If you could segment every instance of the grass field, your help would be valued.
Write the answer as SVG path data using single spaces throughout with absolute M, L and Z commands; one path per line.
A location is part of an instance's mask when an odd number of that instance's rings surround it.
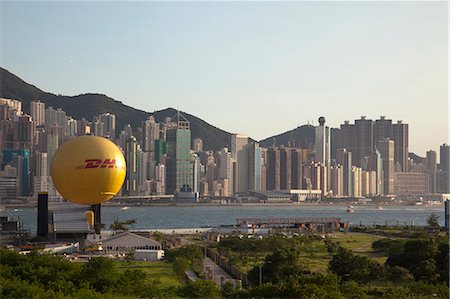
M 156 262 L 142 262 L 135 261 L 131 262 L 118 262 L 117 267 L 123 271 L 127 269 L 139 269 L 143 271 L 147 274 L 148 279 L 154 280 L 159 282 L 162 290 L 171 297 L 177 297 L 175 292 L 177 288 L 183 285 L 183 281 L 175 272 L 171 263 L 166 262 L 162 261 Z
M 372 249 L 372 243 L 377 240 L 381 239 L 386 237 L 361 233 L 337 233 L 330 237 L 335 242 L 339 242 L 339 245 L 343 247 L 351 250 L 356 254 L 362 255 L 374 260 L 383 265 L 388 257 L 384 254 L 379 252 L 374 252 Z M 321 240 L 317 240 L 308 244 L 304 244 L 302 248 L 301 259 L 305 266 L 313 272 L 326 274 L 329 262 L 332 259 L 326 249 L 325 243 Z M 240 252 L 229 252 L 230 256 L 234 256 L 234 265 L 238 267 L 241 271 L 246 272 L 250 271 L 254 267 L 263 263 L 265 257 L 270 252 L 261 252 L 243 256 Z
M 332 240 L 339 243 L 342 247 L 352 250 L 355 254 L 359 254 L 370 258 L 382 264 L 384 264 L 388 256 L 373 251 L 371 246 L 373 242 L 380 239 L 385 238 L 384 236 L 373 235 L 361 233 L 338 233 L 331 237 Z

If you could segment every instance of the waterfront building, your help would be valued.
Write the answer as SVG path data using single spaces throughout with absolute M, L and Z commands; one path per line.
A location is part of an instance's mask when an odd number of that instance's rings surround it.
M 249 180 L 248 182 L 249 174 L 248 172 L 249 168 L 249 158 L 248 147 L 245 146 L 250 142 L 248 136 L 240 134 L 231 134 L 231 153 L 232 157 L 236 163 L 236 171 L 234 174 L 234 180 L 236 188 L 233 193 L 246 193 L 249 189 Z
M 334 197 L 342 197 L 343 195 L 343 176 L 344 172 L 343 171 L 344 169 L 342 165 L 338 164 L 336 165 L 332 165 L 330 168 L 330 195 Z
M 409 141 L 409 128 L 408 124 L 403 123 L 400 119 L 397 123 L 393 125 L 393 130 L 394 152 L 394 160 L 396 167 L 397 171 L 405 172 L 409 172 L 408 165 Z
M 124 183 L 123 194 L 128 195 L 138 195 L 138 168 L 139 164 L 138 149 L 138 145 L 135 137 L 131 136 L 126 143 L 125 149 L 126 171 L 126 175 Z
M 353 188 L 352 195 L 354 197 L 361 197 L 362 195 L 362 170 L 360 167 L 352 166 L 352 184 Z
M 279 189 L 284 190 L 290 190 L 291 188 L 291 174 L 292 168 L 291 157 L 291 153 L 290 148 L 281 148 L 279 149 L 280 153 L 280 185 Z
M 36 122 L 36 126 L 44 126 L 45 124 L 45 103 L 42 102 L 38 100 L 36 100 L 30 102 L 30 112 L 32 119 L 32 120 Z
M 338 149 L 337 156 L 337 163 L 339 163 L 343 168 L 343 178 L 342 176 L 343 185 L 342 190 L 343 196 L 352 196 L 353 189 L 352 184 L 352 153 L 343 147 L 342 149 Z
M 262 182 L 261 173 L 261 166 L 262 162 L 261 149 L 258 143 L 252 142 L 245 146 L 248 153 L 248 185 L 247 190 L 261 191 L 261 180 Z
M 315 161 L 320 163 L 324 166 L 325 170 L 325 175 L 329 178 L 329 171 L 331 163 L 331 152 L 330 154 L 331 146 L 331 139 L 330 128 L 327 126 L 325 126 L 325 118 L 320 116 L 319 120 L 319 126 L 315 126 Z M 329 188 L 329 186 L 326 186 L 327 191 Z M 326 192 L 326 190 L 323 191 Z
M 378 149 L 380 153 L 383 164 L 383 184 L 384 188 L 383 195 L 390 195 L 394 194 L 394 154 L 394 141 L 388 139 L 378 140 Z
M 403 172 L 395 172 L 395 194 L 400 195 L 418 195 L 427 193 L 427 176 L 425 173 Z
M 4 165 L 8 164 L 16 168 L 17 174 L 16 173 L 17 178 L 18 188 L 19 189 L 18 194 L 21 196 L 29 196 L 31 193 L 30 165 L 30 152 L 27 150 L 5 149 L 3 151 L 3 163 Z
M 268 149 L 267 154 L 267 190 L 280 190 L 280 155 L 280 150 L 277 148 L 273 147 Z
M 228 150 L 228 148 L 223 148 L 219 151 L 218 168 L 218 176 L 219 180 L 226 180 L 227 182 L 227 188 L 226 192 L 227 196 L 231 196 L 233 193 L 233 162 L 231 154 Z
M 373 146 L 373 124 L 372 120 L 368 119 L 367 120 L 365 116 L 361 116 L 361 119 L 355 120 L 354 133 L 354 137 L 355 139 L 352 150 L 352 161 L 355 166 L 362 167 L 363 163 L 365 157 L 370 156 L 374 147 Z
M 291 157 L 291 181 L 290 179 L 292 189 L 301 189 L 302 187 L 303 171 L 303 167 L 302 166 L 307 157 L 307 151 L 306 149 L 296 148 L 292 148 L 290 149 Z
M 449 156 L 450 158 L 450 146 L 446 144 L 444 144 L 440 146 L 440 157 L 439 170 L 437 176 L 437 190 L 439 193 L 448 194 L 450 193 L 450 161 Z
M 427 184 L 427 192 L 432 194 L 436 193 L 437 189 L 437 177 L 436 179 L 437 173 L 437 156 L 435 151 L 431 150 L 426 152 L 426 164 Z
M 192 183 L 193 177 L 190 153 L 191 138 L 190 123 L 180 112 L 178 112 L 172 119 L 174 125 L 167 129 L 166 136 L 166 141 L 167 159 L 166 163 L 167 169 L 167 183 L 166 188 L 167 194 L 173 194 L 184 186 L 188 186 L 192 189 L 193 181 Z

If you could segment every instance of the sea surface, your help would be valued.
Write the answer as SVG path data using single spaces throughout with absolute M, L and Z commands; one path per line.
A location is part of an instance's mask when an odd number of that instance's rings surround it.
M 437 214 L 441 225 L 444 225 L 444 206 L 383 206 L 383 210 L 379 210 L 374 206 L 355 206 L 353 214 L 347 212 L 347 206 L 325 205 L 306 206 L 302 205 L 269 206 L 259 205 L 202 205 L 197 206 L 193 205 L 185 206 L 180 205 L 174 206 L 130 206 L 126 211 L 119 206 L 107 206 L 102 206 L 102 221 L 108 228 L 115 219 L 124 220 L 135 219 L 136 223 L 130 228 L 139 229 L 153 229 L 194 228 L 236 224 L 236 219 L 240 218 L 267 217 L 337 217 L 351 225 L 407 225 L 422 226 L 426 225 L 426 219 L 433 213 Z M 7 208 L 3 213 L 20 219 L 23 224 L 23 229 L 31 230 L 32 234 L 36 234 L 37 218 L 37 210 L 33 207 L 22 207 L 17 209 Z

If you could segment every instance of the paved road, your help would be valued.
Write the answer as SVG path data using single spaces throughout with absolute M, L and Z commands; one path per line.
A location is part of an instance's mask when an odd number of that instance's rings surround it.
M 207 257 L 206 257 L 203 262 L 203 270 L 206 275 L 207 278 L 213 280 L 220 288 L 223 283 L 229 281 L 234 284 L 234 281 L 230 275 L 228 274 L 223 270 L 209 258 Z

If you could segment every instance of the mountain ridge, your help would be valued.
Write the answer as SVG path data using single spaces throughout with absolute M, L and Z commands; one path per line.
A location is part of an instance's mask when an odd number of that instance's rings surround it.
M 146 120 L 149 116 L 153 115 L 157 122 L 162 122 L 167 117 L 171 117 L 176 114 L 176 110 L 170 107 L 150 113 L 127 105 L 104 94 L 96 93 L 85 93 L 73 96 L 63 95 L 57 95 L 44 91 L 20 78 L 7 70 L 0 67 L 0 97 L 21 100 L 24 112 L 29 112 L 30 101 L 35 100 L 39 100 L 45 103 L 47 107 L 51 106 L 63 109 L 69 115 L 78 120 L 85 118 L 90 120 L 97 115 L 108 112 L 116 115 L 116 131 L 120 131 L 126 124 L 130 124 L 134 130 L 141 126 L 142 121 Z M 230 147 L 231 141 L 231 134 L 217 127 L 210 124 L 195 116 L 185 112 L 179 111 L 191 122 L 191 129 L 192 139 L 199 138 L 203 139 L 205 149 L 219 150 L 224 147 Z

